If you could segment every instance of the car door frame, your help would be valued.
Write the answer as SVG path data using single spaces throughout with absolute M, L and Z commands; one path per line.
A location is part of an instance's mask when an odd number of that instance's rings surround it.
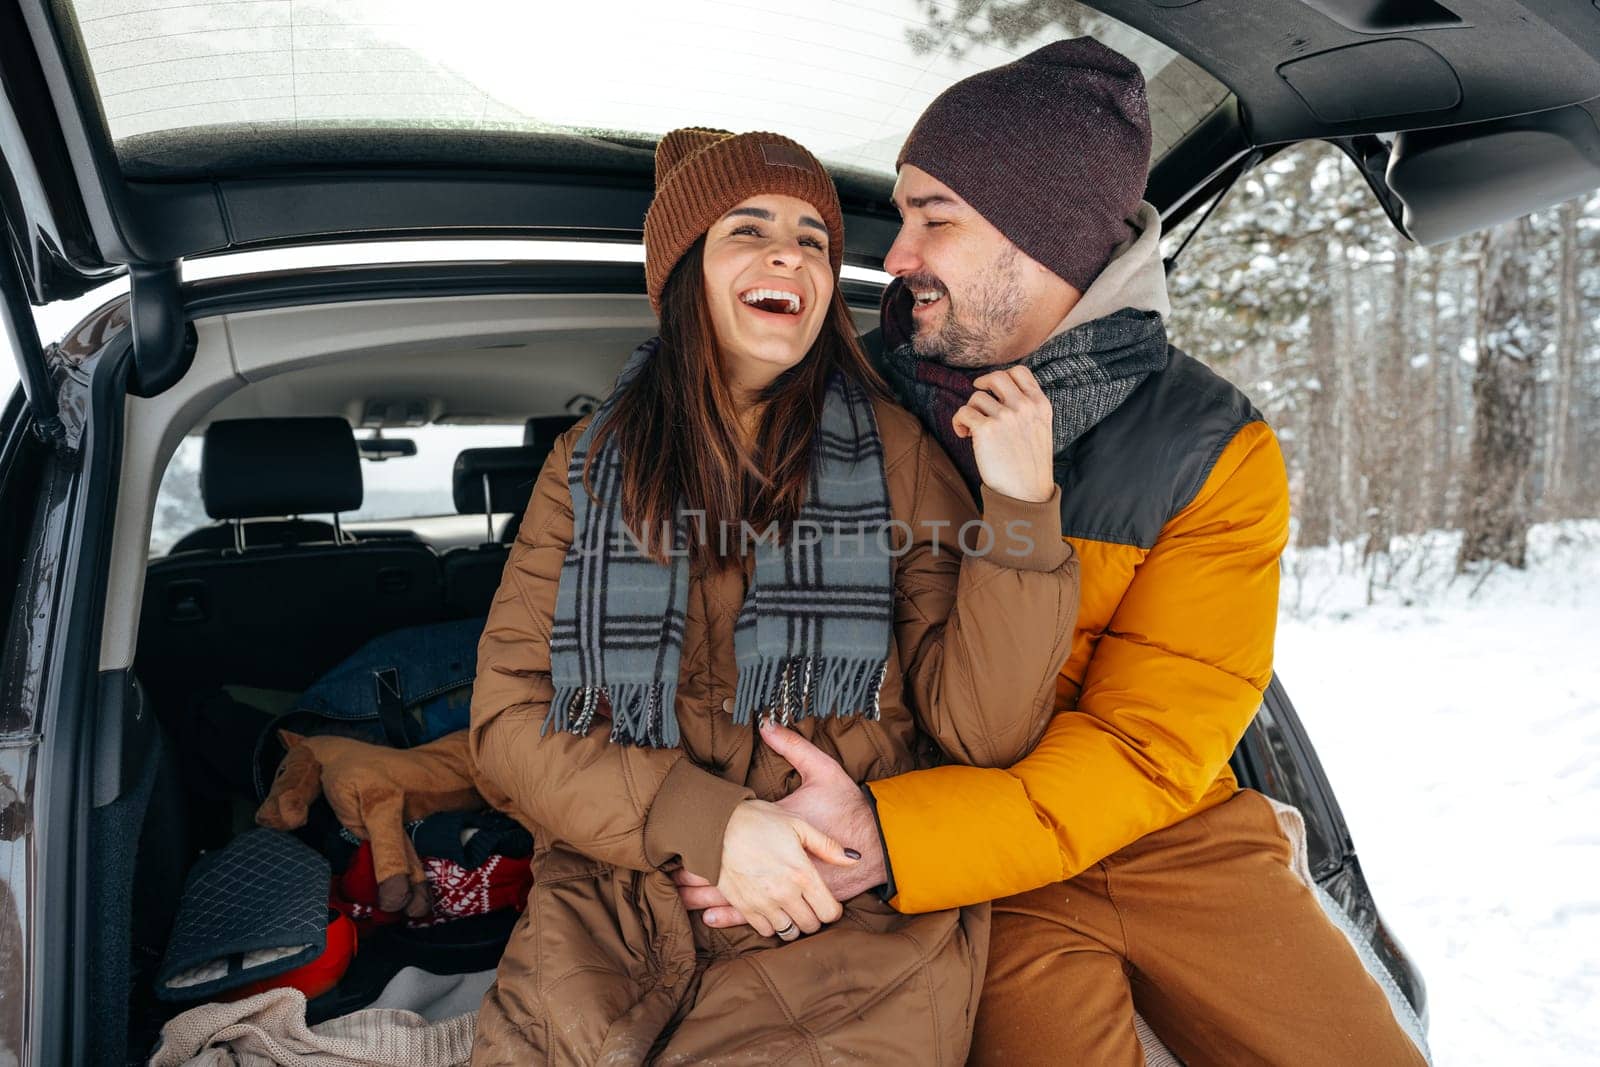
M 0 603 L 0 723 L 0 1048 L 14 1055 L 19 1062 L 29 1062 L 31 1026 L 28 1011 L 33 959 L 31 874 L 35 857 L 35 774 L 41 744 L 33 709 L 23 697 L 33 679 L 12 667 L 21 654 L 33 648 L 38 637 L 27 625 L 30 615 L 24 603 L 9 593 Z M 0 411 L 0 551 L 16 558 L 0 562 L 0 589 L 22 593 L 21 574 L 37 557 L 23 550 L 32 540 L 33 513 L 20 502 L 36 498 L 45 445 L 35 433 L 23 388 L 16 387 Z
M 25 1065 L 83 1062 L 91 1024 L 87 1004 L 96 918 L 90 906 L 95 858 L 90 851 L 90 813 L 105 797 L 107 772 L 94 764 L 103 708 L 118 703 L 103 699 L 98 657 L 120 468 L 123 410 L 132 363 L 130 330 L 123 329 L 90 350 L 39 344 L 17 273 L 5 272 L 0 280 L 7 331 L 14 344 L 39 346 L 16 354 L 21 365 L 44 370 L 43 394 L 19 387 L 6 405 L 0 429 L 0 500 L 13 516 L 24 510 L 29 523 L 0 652 L 0 744 L 13 777 L 1 848 L 8 850 L 0 870 L 19 921 L 11 933 L 21 940 L 20 1017 L 0 1015 L 0 1037 Z M 42 429 L 37 414 L 46 405 L 58 416 L 55 430 Z

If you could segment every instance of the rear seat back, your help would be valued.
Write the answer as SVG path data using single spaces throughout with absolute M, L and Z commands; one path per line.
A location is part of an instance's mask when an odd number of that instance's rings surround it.
M 531 446 L 464 449 L 457 457 L 453 471 L 453 492 L 456 511 L 463 515 L 491 516 L 495 511 L 511 511 L 519 517 L 525 509 L 545 456 Z M 499 584 L 509 552 L 509 543 L 491 539 L 487 516 L 481 545 L 450 549 L 442 557 L 447 612 L 453 617 L 467 617 L 486 614 Z
M 524 446 L 533 449 L 538 457 L 535 469 L 536 476 L 561 435 L 578 422 L 581 416 L 564 414 L 547 416 L 534 416 L 525 421 Z M 531 493 L 522 494 L 519 503 L 501 530 L 499 540 L 508 544 L 514 540 Z
M 301 511 L 335 513 L 360 507 L 361 495 L 359 453 L 345 443 L 354 436 L 343 418 L 223 419 L 208 425 L 202 444 L 200 476 L 201 496 L 208 515 L 222 523 L 190 531 L 174 544 L 168 554 L 194 550 L 257 546 L 264 547 L 339 540 L 330 522 L 300 518 Z
M 364 494 L 359 454 L 350 425 L 339 417 L 238 418 L 214 422 L 208 427 L 203 440 L 200 475 L 202 499 L 208 515 L 215 519 L 232 520 L 316 513 L 336 513 L 359 509 Z
M 259 519 L 241 522 L 244 541 L 247 547 L 266 547 L 336 540 L 333 523 L 295 518 L 291 519 Z M 186 534 L 167 551 L 168 555 L 199 549 L 221 550 L 234 547 L 236 543 L 235 523 L 227 522 L 198 528 Z M 366 529 L 342 530 L 340 536 L 347 539 L 364 540 L 420 540 L 414 531 L 403 529 Z
M 443 584 L 438 556 L 422 542 L 401 540 L 352 541 L 341 539 L 262 547 L 199 549 L 154 560 L 148 565 L 137 655 L 140 676 L 157 700 L 226 683 L 299 691 L 374 635 L 442 618 Z M 264 516 L 332 512 L 337 535 L 338 512 L 359 508 L 363 494 L 359 455 L 349 424 L 340 418 L 229 419 L 208 427 L 202 461 L 201 487 L 206 509 L 213 518 L 235 520 Z
M 577 421 L 578 416 L 562 415 L 530 417 L 525 427 L 524 446 L 468 449 L 459 454 L 453 470 L 453 496 L 458 514 L 491 515 L 498 510 L 512 513 L 493 541 L 486 521 L 484 542 L 476 547 L 451 549 L 443 554 L 446 610 L 453 617 L 468 617 L 486 614 L 503 573 L 510 546 L 521 523 L 534 483 L 558 436 Z
M 240 523 L 246 546 L 266 547 L 334 540 L 334 528 L 330 522 L 297 518 L 258 520 Z M 236 523 L 232 521 L 194 529 L 182 537 L 167 551 L 168 556 L 200 549 L 220 550 L 235 547 L 237 538 Z

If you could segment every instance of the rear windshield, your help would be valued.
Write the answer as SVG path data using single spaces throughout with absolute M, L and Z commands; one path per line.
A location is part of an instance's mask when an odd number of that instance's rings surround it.
M 524 439 L 522 423 L 485 425 L 440 425 L 389 429 L 383 436 L 416 442 L 415 456 L 362 461 L 363 503 L 358 511 L 340 513 L 340 522 L 394 521 L 402 527 L 406 519 L 455 514 L 452 473 L 456 457 L 463 449 L 520 445 Z M 183 439 L 166 469 L 158 492 L 150 544 L 150 555 L 164 554 L 187 532 L 215 522 L 206 515 L 201 490 L 200 471 L 203 437 L 194 436 Z M 357 430 L 357 440 L 373 436 L 370 430 Z M 307 518 L 328 520 L 328 516 L 307 514 Z
M 978 5 L 948 0 L 773 2 L 690 0 L 552 5 L 516 0 L 231 0 L 71 0 L 110 134 L 126 156 L 128 139 L 155 133 L 227 128 L 227 136 L 269 142 L 283 131 L 329 128 L 463 129 L 654 137 L 680 125 L 773 130 L 799 139 L 830 165 L 887 175 L 908 129 L 929 101 L 952 82 L 1057 39 L 1089 32 L 1136 60 L 1150 83 L 1155 159 L 1229 95 L 1222 85 L 1154 39 L 1067 0 L 1048 4 Z

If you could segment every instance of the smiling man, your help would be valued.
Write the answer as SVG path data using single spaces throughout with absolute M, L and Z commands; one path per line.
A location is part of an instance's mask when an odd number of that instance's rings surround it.
M 1168 343 L 1159 215 L 1142 198 L 1152 144 L 1143 76 L 1128 59 L 1087 37 L 1059 42 L 951 87 L 926 110 L 901 150 L 894 196 L 904 223 L 885 265 L 895 278 L 884 297 L 880 363 L 902 399 L 939 437 L 975 490 L 973 447 L 950 422 L 985 370 L 1021 362 L 1051 399 L 1064 533 L 1082 561 L 1082 603 L 1047 733 L 1033 752 L 1008 770 L 943 765 L 857 787 L 828 757 L 792 734 L 771 742 L 805 779 L 781 804 L 864 854 L 858 865 L 822 872 L 839 900 L 875 887 L 899 910 L 913 913 L 995 900 L 988 973 L 971 1054 L 974 1064 L 1142 1064 L 1135 1008 L 1188 1064 L 1420 1064 L 1425 1057 L 1395 1004 L 1292 866 L 1291 843 L 1267 798 L 1237 786 L 1227 764 L 1271 680 L 1280 555 L 1287 537 L 1289 486 L 1273 432 L 1239 390 Z M 711 890 L 682 875 L 684 901 L 717 927 L 741 921 Z

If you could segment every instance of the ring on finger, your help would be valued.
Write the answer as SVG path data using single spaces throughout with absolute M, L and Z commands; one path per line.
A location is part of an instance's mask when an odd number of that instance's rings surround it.
M 784 928 L 775 930 L 775 936 L 786 941 L 791 941 L 796 939 L 800 934 L 799 927 L 791 920 Z

